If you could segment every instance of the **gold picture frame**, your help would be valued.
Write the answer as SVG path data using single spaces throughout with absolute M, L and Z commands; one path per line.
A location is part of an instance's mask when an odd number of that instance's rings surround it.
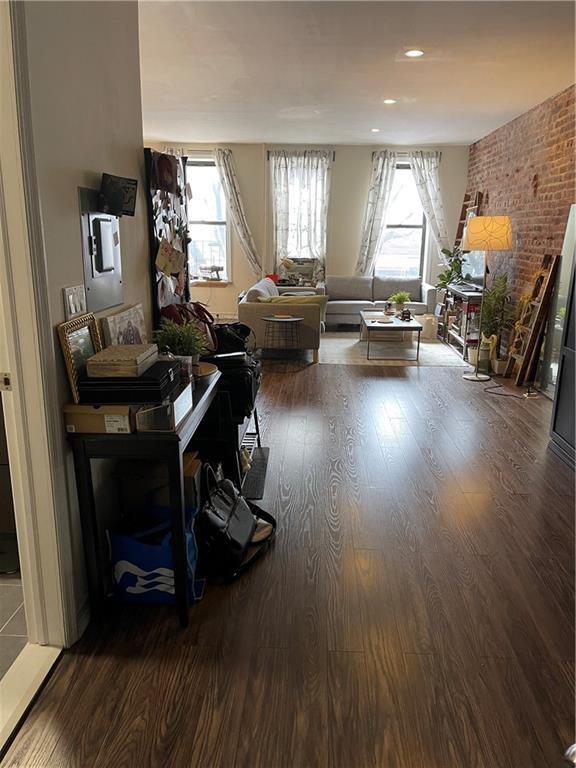
M 76 404 L 80 402 L 78 383 L 79 376 L 85 368 L 87 360 L 102 349 L 102 343 L 96 319 L 93 313 L 89 313 L 60 324 L 57 329 L 63 353 L 73 399 Z

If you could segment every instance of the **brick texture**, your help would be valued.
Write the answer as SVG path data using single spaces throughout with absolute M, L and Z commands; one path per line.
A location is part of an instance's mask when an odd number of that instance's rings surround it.
M 504 270 L 508 272 L 512 290 L 516 298 L 527 292 L 544 254 L 561 251 L 570 205 L 576 201 L 575 156 L 575 86 L 571 86 L 470 146 L 467 192 L 473 193 L 479 190 L 484 192 L 483 215 L 509 215 L 512 221 L 513 233 L 513 252 L 504 254 L 492 253 L 489 259 L 491 273 Z

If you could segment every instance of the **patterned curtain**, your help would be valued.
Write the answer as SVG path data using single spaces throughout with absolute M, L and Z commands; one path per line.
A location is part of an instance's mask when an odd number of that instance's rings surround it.
M 322 270 L 324 267 L 326 256 L 327 213 L 328 209 L 332 161 L 333 154 L 331 150 L 308 150 L 304 151 L 274 150 L 269 153 L 271 172 L 271 181 L 273 204 L 273 250 L 275 267 L 278 268 L 282 260 L 294 258 L 316 259 Z
M 441 159 L 441 151 L 409 151 L 410 164 L 427 222 L 440 252 L 444 248 L 450 248 L 447 232 L 445 214 L 440 190 L 439 173 L 439 167 Z
M 262 273 L 262 262 L 249 227 L 242 202 L 239 185 L 235 169 L 232 150 L 218 147 L 215 151 L 215 161 L 231 217 L 244 252 L 254 273 L 260 277 Z
M 389 150 L 384 150 L 373 153 L 372 171 L 365 213 L 361 246 L 355 273 L 361 276 L 369 276 L 373 274 L 378 247 L 384 228 L 397 161 L 397 154 Z

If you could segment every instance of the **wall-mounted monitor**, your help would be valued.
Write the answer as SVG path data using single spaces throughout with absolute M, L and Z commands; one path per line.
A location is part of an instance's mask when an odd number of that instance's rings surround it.
M 137 193 L 137 180 L 113 175 L 103 172 L 99 196 L 99 207 L 102 212 L 117 216 L 127 215 L 134 217 Z

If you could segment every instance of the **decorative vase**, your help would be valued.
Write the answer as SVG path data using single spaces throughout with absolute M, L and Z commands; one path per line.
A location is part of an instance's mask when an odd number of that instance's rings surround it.
M 198 362 L 198 355 L 194 356 L 178 355 L 174 355 L 173 357 L 181 362 L 180 376 L 181 380 L 185 382 L 189 382 L 193 377 L 193 368 L 194 364 Z
M 506 369 L 507 363 L 507 359 L 496 359 L 491 361 L 492 369 L 495 374 L 500 376 L 504 375 Z
M 477 347 L 469 347 L 467 351 L 468 361 L 470 365 L 475 367 L 477 362 L 478 356 L 478 351 Z
M 478 366 L 479 370 L 489 373 L 491 369 L 492 362 L 496 359 L 496 350 L 498 341 L 498 337 L 492 333 L 489 337 L 482 333 L 479 349 Z

